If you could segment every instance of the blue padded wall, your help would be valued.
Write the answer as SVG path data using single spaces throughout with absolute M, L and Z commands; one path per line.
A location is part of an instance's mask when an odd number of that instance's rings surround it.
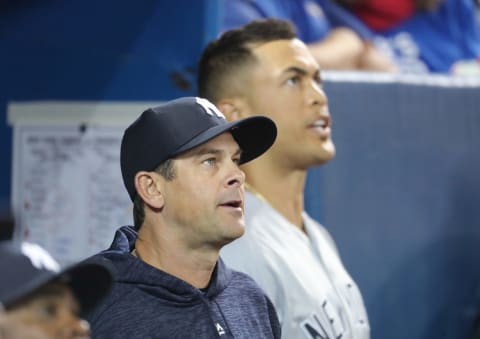
M 459 87 L 448 81 L 420 85 L 421 77 L 414 81 L 388 81 L 372 82 L 361 76 L 355 80 L 334 76 L 325 83 L 333 119 L 333 130 L 337 153 L 335 159 L 325 166 L 310 171 L 308 180 L 306 202 L 308 211 L 329 229 L 336 241 L 345 264 L 363 292 L 372 327 L 372 338 L 404 339 L 445 338 L 467 338 L 480 302 L 480 87 Z

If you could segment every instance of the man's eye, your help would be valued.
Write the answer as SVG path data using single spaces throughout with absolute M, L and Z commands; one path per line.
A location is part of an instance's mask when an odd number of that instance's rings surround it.
M 40 309 L 41 314 L 43 317 L 52 318 L 56 316 L 58 312 L 58 308 L 56 304 L 50 303 L 45 305 Z
M 232 160 L 235 164 L 240 165 L 240 161 L 241 161 L 240 157 L 236 158 L 233 158 Z
M 315 79 L 313 79 L 316 84 L 321 88 L 323 87 L 323 81 L 320 75 L 318 75 L 313 78 Z
M 295 85 L 299 83 L 301 79 L 300 78 L 299 76 L 294 76 L 292 77 L 287 80 L 287 84 L 290 85 Z
M 206 165 L 211 166 L 215 164 L 216 159 L 214 158 L 209 158 L 202 161 L 202 163 Z

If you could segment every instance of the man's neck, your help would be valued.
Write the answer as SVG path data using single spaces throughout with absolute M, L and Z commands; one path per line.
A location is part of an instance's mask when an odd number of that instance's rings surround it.
M 248 183 L 247 187 L 252 193 L 257 194 L 264 199 L 276 210 L 289 221 L 303 231 L 304 230 L 302 214 L 304 210 L 304 188 L 306 177 L 306 171 L 283 171 L 278 169 L 259 166 L 255 163 L 250 167 L 245 166 L 245 171 Z
M 150 227 L 153 225 L 143 225 L 139 232 L 138 237 L 135 243 L 135 250 L 132 254 L 136 255 L 140 259 L 152 266 L 179 278 L 198 288 L 204 288 L 208 286 L 213 272 L 218 259 L 218 252 L 212 251 L 191 250 L 186 248 L 174 238 L 165 237 L 165 234 L 160 234 L 157 227 Z

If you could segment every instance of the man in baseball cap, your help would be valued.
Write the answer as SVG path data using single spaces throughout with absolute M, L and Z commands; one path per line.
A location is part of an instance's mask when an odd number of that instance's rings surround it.
M 24 242 L 19 246 L 15 246 L 10 242 L 1 242 L 0 247 L 0 266 L 3 276 L 0 281 L 0 302 L 3 309 L 0 315 L 0 332 L 7 338 L 88 338 L 90 334 L 89 325 L 82 317 L 94 308 L 103 297 L 109 292 L 112 282 L 111 272 L 106 266 L 98 263 L 91 263 L 83 262 L 61 269 L 54 259 L 42 248 L 35 244 Z
M 124 131 L 121 147 L 121 168 L 125 187 L 133 202 L 134 226 L 125 226 L 119 229 L 110 248 L 94 256 L 92 260 L 108 261 L 116 269 L 114 288 L 102 306 L 89 315 L 93 336 L 103 338 L 215 338 L 221 336 L 227 338 L 278 338 L 280 334 L 276 313 L 269 299 L 250 277 L 227 268 L 219 257 L 221 247 L 241 236 L 244 231 L 244 186 L 245 176 L 238 165 L 257 158 L 272 145 L 276 136 L 276 127 L 271 119 L 261 116 L 255 116 L 229 123 L 214 105 L 202 98 L 187 97 L 174 100 L 157 107 L 148 109 Z

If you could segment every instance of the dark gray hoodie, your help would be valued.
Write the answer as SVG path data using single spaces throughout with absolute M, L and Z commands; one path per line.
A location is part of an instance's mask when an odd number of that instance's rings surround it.
M 207 289 L 203 291 L 178 278 L 151 266 L 130 254 L 137 236 L 136 232 L 132 226 L 124 226 L 117 231 L 111 247 L 87 260 L 105 262 L 114 267 L 115 282 L 110 294 L 98 308 L 87 317 L 91 325 L 93 338 L 215 338 L 246 338 L 250 339 L 273 338 L 280 338 L 280 327 L 273 305 L 257 284 L 247 275 L 231 270 L 219 259 Z

